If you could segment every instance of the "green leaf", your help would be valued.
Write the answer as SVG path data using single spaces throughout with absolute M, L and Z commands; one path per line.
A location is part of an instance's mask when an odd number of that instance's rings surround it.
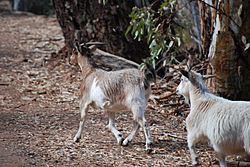
M 134 39 L 136 39 L 138 37 L 139 33 L 138 29 L 135 33 Z
M 148 35 L 147 40 L 148 45 L 149 44 L 152 38 L 153 32 L 149 32 Z
M 178 46 L 182 45 L 181 44 L 181 39 L 178 37 L 176 37 Z
M 168 47 L 171 48 L 173 45 L 174 43 L 175 42 L 171 40 Z
M 146 64 L 144 62 L 139 65 L 139 69 L 142 70 L 145 68 Z
M 157 58 L 158 57 L 162 50 L 162 48 L 159 48 L 156 54 Z
M 138 24 L 134 24 L 136 25 L 133 25 L 133 30 L 132 28 L 131 34 L 134 35 L 136 30 L 137 30 Z
M 175 7 L 177 3 L 177 0 L 165 0 L 160 6 L 158 10 L 152 10 L 150 5 L 146 7 L 140 8 L 134 7 L 130 15 L 129 16 L 131 20 L 130 24 L 126 30 L 125 35 L 129 34 L 130 32 L 134 39 L 141 40 L 146 39 L 150 52 L 150 56 L 144 60 L 144 64 L 146 63 L 155 65 L 156 61 L 162 53 L 167 52 L 171 49 L 171 53 L 178 50 L 181 45 L 181 40 L 176 34 L 175 29 L 175 25 L 168 19 L 173 19 L 174 14 L 176 14 L 172 12 L 176 12 Z M 166 9 L 171 12 L 167 15 L 165 14 Z M 165 24 L 164 29 L 162 28 Z M 148 2 L 150 1 L 146 0 L 148 4 Z M 143 65 L 140 66 L 143 67 Z
M 126 37 L 130 31 L 131 31 L 132 27 L 133 26 L 129 25 L 126 30 L 125 35 Z

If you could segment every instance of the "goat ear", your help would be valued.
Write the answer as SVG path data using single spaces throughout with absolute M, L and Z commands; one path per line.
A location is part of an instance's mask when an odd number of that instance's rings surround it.
M 74 47 L 75 51 L 79 52 L 80 53 L 81 53 L 80 48 L 80 47 L 79 43 L 76 39 L 73 44 L 74 44 Z
M 80 43 L 81 37 L 80 30 L 76 30 L 74 36 L 74 41 L 73 45 L 74 43 L 74 48 L 80 53 L 82 53 L 82 49 Z
M 90 56 L 92 52 L 96 50 L 96 46 L 95 45 L 91 45 L 89 48 L 86 43 L 82 43 L 81 45 L 80 43 L 81 52 L 83 55 L 89 57 Z
M 187 78 L 189 79 L 189 72 L 188 72 L 185 70 L 180 70 L 181 74 Z
M 145 72 L 146 78 L 147 78 L 151 81 L 156 82 L 156 72 L 153 66 L 154 65 L 151 65 L 147 63 L 146 64 L 146 68 Z
M 194 63 L 193 64 L 194 56 L 190 54 L 188 57 L 187 63 L 187 67 L 186 70 L 191 71 L 192 68 Z

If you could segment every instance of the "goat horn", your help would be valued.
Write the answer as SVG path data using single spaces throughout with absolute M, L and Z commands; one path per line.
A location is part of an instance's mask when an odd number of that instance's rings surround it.
M 187 66 L 187 70 L 190 71 L 191 71 L 191 70 L 193 66 L 193 55 L 190 54 L 188 57 Z
M 105 43 L 101 42 L 87 42 L 86 45 L 105 45 Z
M 91 43 L 83 43 L 81 44 L 80 45 L 80 46 L 84 46 L 89 49 L 90 52 L 92 52 L 96 50 L 96 45 L 94 45 L 94 44 L 88 47 L 86 46 Z
M 79 44 L 78 41 L 75 41 L 73 44 L 75 49 L 76 49 L 77 52 L 80 52 Z
M 203 75 L 203 79 L 206 80 L 210 78 L 212 78 L 216 76 L 217 75 Z
M 99 42 L 88 42 L 86 43 L 81 43 L 80 46 L 93 45 L 105 45 L 105 43 Z

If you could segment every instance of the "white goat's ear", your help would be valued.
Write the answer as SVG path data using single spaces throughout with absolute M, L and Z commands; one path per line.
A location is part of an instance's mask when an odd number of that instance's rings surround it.
M 187 70 L 182 70 L 182 68 L 180 71 L 182 75 L 189 79 L 189 72 L 185 71 Z
M 203 76 L 203 80 L 205 80 L 215 77 L 215 75 L 203 75 L 202 78 Z
M 80 44 L 81 40 L 81 37 L 80 30 L 76 30 L 74 36 L 74 44 L 73 42 L 74 48 L 75 48 L 77 52 L 82 53 L 82 49 Z
M 194 64 L 194 55 L 191 55 L 191 53 L 188 57 L 186 70 L 188 71 L 192 71 L 191 70 Z
M 184 77 L 185 75 L 186 79 L 187 77 L 188 79 L 193 85 L 198 86 L 199 86 L 199 84 L 196 79 L 196 77 L 192 71 L 180 70 L 180 71 Z
M 74 43 L 73 44 L 74 46 L 73 51 L 76 52 L 81 53 L 81 49 L 79 43 L 80 42 L 75 39 Z

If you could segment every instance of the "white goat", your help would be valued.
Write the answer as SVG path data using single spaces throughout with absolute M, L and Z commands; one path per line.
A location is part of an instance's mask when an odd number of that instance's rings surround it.
M 227 166 L 225 159 L 226 155 L 231 155 L 250 154 L 250 102 L 242 101 L 233 101 L 222 98 L 209 93 L 207 89 L 203 80 L 203 76 L 193 71 L 188 72 L 181 69 L 182 76 L 181 81 L 177 88 L 177 93 L 189 98 L 190 104 L 190 113 L 186 119 L 187 135 L 187 139 L 188 145 L 190 152 L 193 166 L 194 165 L 198 164 L 197 156 L 195 152 L 195 144 L 199 142 L 210 142 L 218 157 L 220 166 L 223 167 Z
M 79 129 L 74 138 L 74 142 L 79 142 L 89 106 L 101 109 L 105 111 L 108 115 L 109 122 L 108 127 L 116 138 L 118 143 L 125 146 L 129 144 L 137 133 L 140 127 L 142 127 L 144 131 L 144 135 L 146 140 L 146 151 L 152 151 L 150 146 L 152 142 L 151 137 L 150 131 L 144 115 L 146 109 L 147 103 L 151 90 L 149 80 L 150 77 L 146 78 L 145 73 L 134 68 L 108 72 L 103 70 L 94 68 L 90 63 L 88 57 L 80 53 L 79 49 L 75 50 L 71 57 L 71 62 L 76 63 L 80 66 L 82 73 L 83 80 L 81 84 L 80 110 L 81 114 Z M 118 131 L 115 127 L 114 123 L 114 119 L 115 113 L 123 110 L 128 110 L 132 111 L 133 115 L 133 127 L 132 131 L 126 139 L 124 140 L 122 133 Z M 155 73 L 152 73 L 153 78 Z

